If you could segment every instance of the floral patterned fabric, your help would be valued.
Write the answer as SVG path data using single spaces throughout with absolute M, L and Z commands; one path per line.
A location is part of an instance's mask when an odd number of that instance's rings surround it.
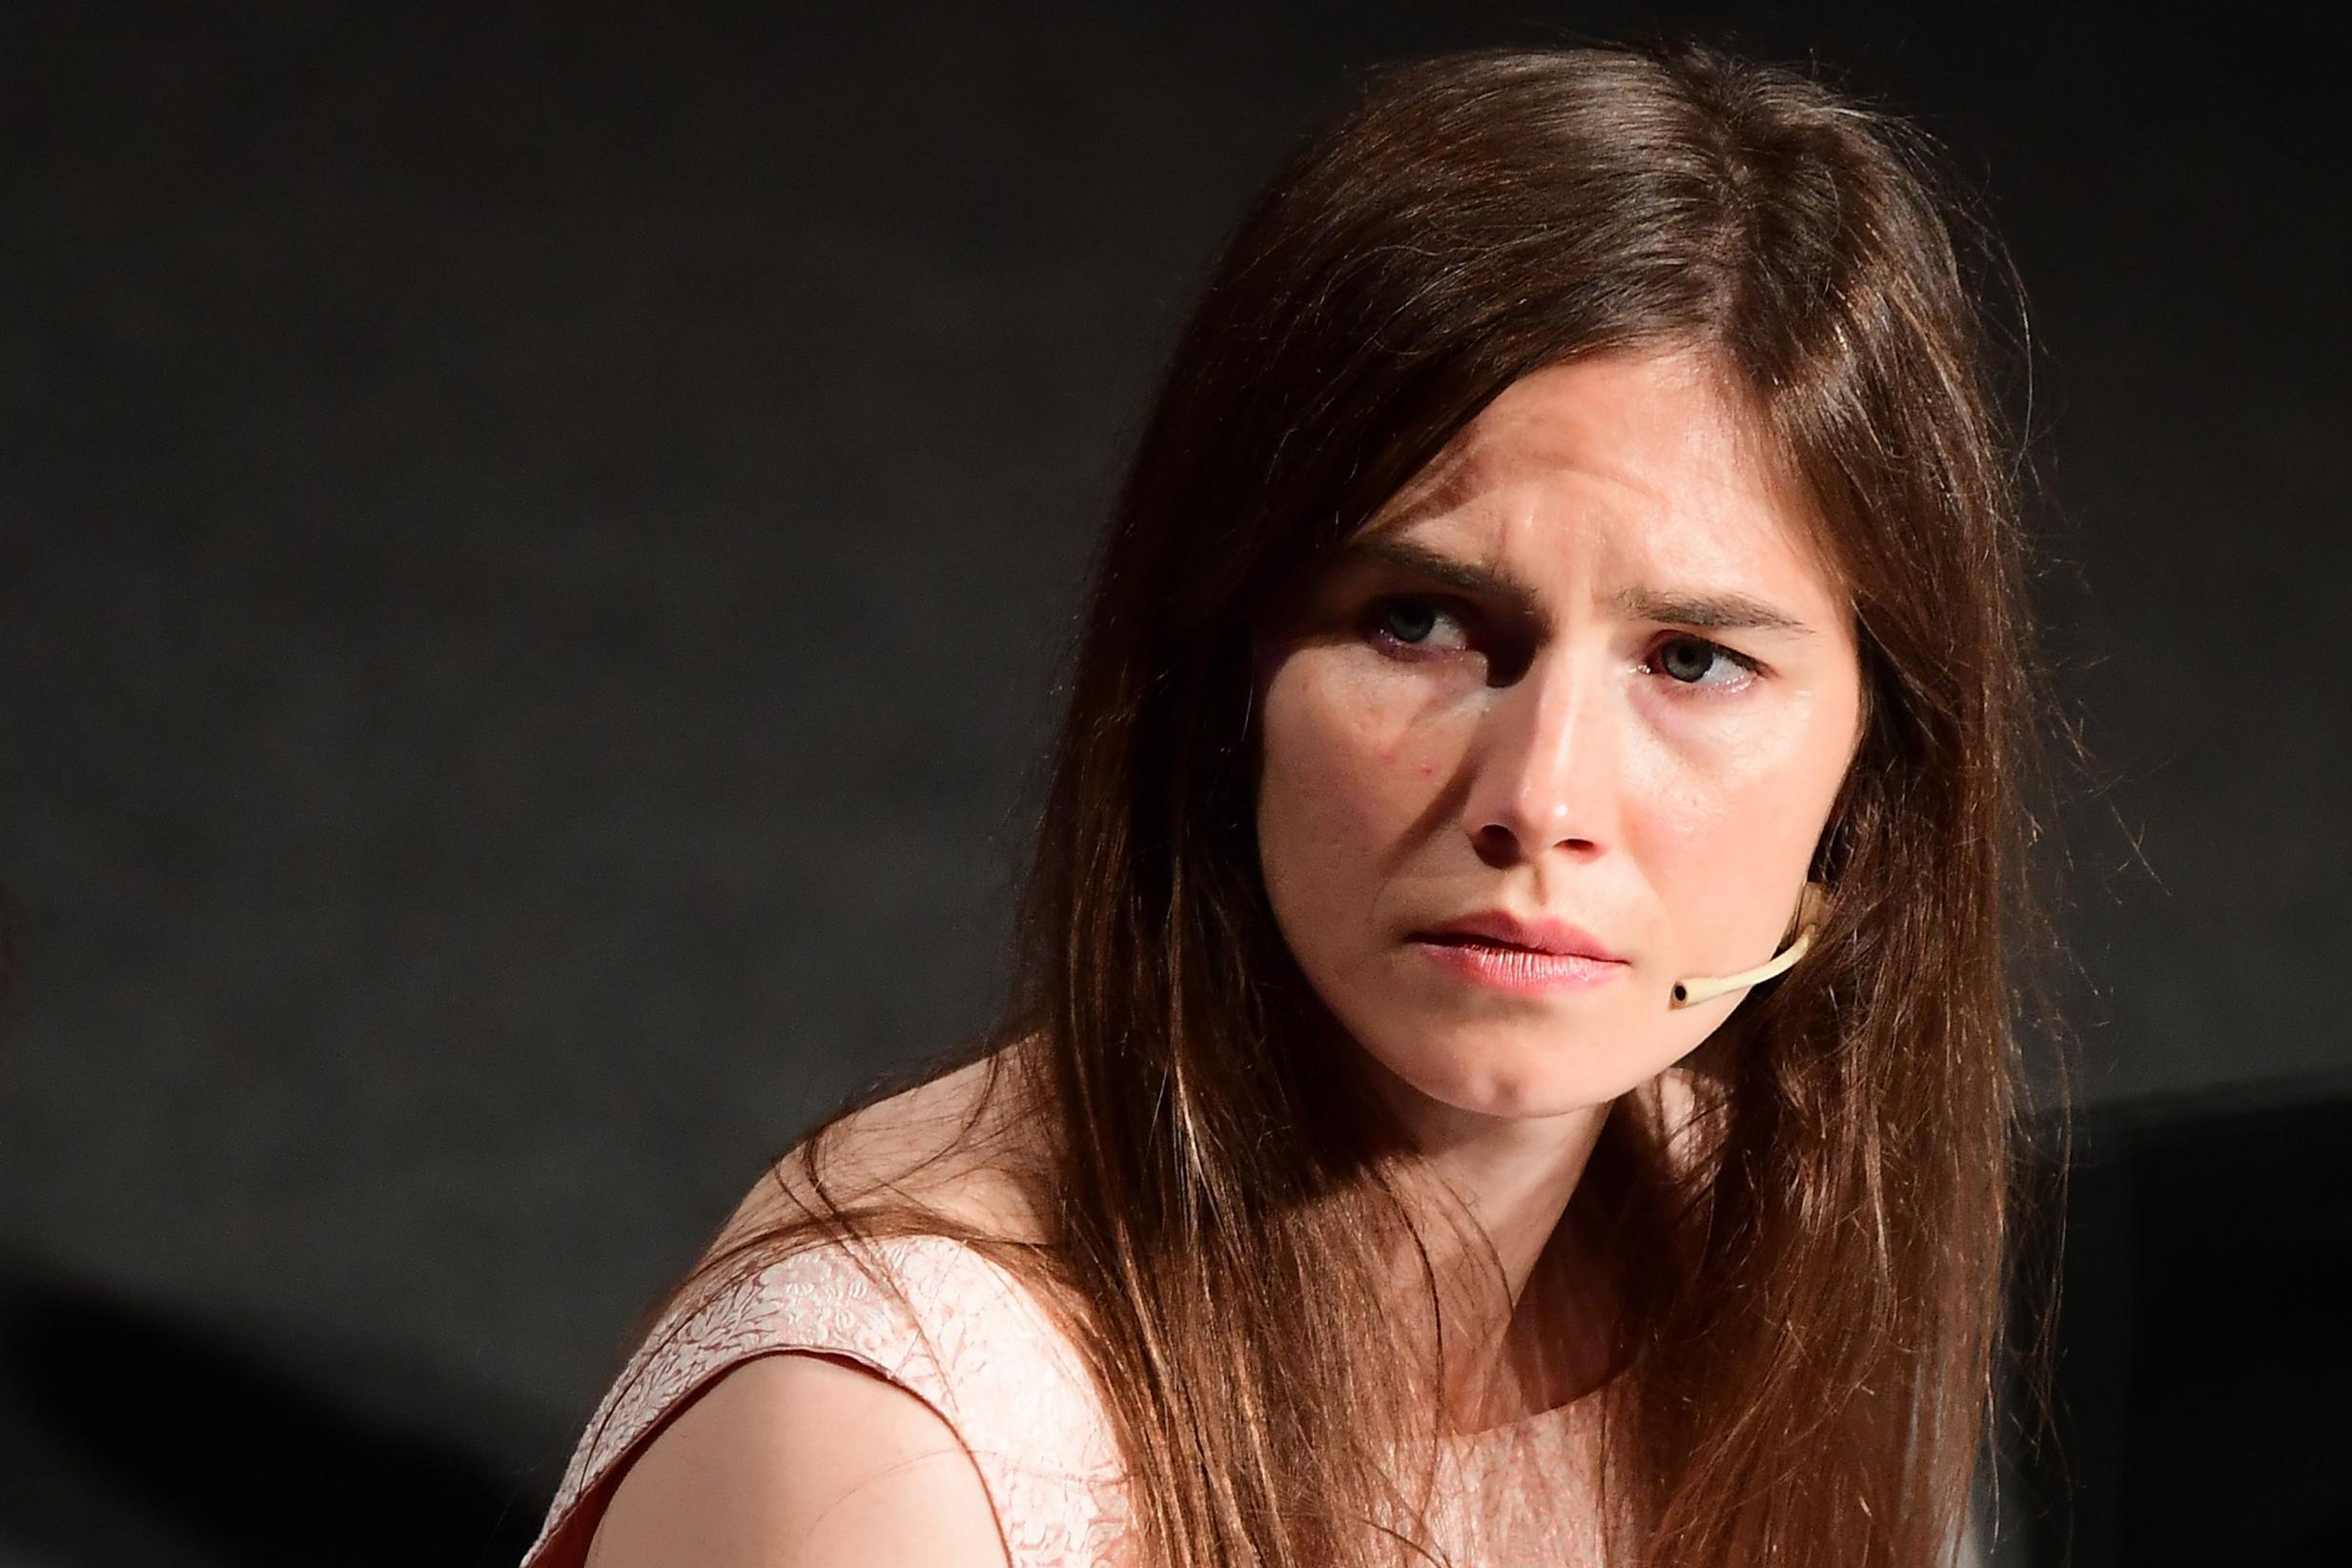
M 873 1243 L 878 1261 L 908 1297 L 904 1304 L 877 1286 L 847 1250 L 828 1244 L 797 1253 L 701 1298 L 659 1324 L 605 1395 L 581 1439 L 524 1568 L 578 1568 L 602 1510 L 625 1465 L 663 1424 L 726 1370 L 757 1355 L 801 1350 L 848 1358 L 912 1392 L 945 1418 L 972 1456 L 996 1516 L 1012 1568 L 1134 1568 L 1134 1536 L 1121 1466 L 1101 1404 L 1076 1353 L 1027 1288 L 1002 1267 L 949 1237 L 910 1235 Z M 1440 1456 L 1438 1542 L 1459 1568 L 1591 1568 L 1599 1563 L 1586 1466 L 1589 1400 L 1451 1441 Z

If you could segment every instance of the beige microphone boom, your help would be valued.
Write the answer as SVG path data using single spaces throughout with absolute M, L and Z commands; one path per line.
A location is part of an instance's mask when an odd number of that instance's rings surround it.
M 1808 924 L 1788 948 L 1769 961 L 1749 969 L 1720 977 L 1687 979 L 1677 983 L 1672 988 L 1671 1007 L 1681 1008 L 1698 1005 L 1728 991 L 1759 983 L 1783 971 L 1795 963 L 1808 949 L 1817 927 Z

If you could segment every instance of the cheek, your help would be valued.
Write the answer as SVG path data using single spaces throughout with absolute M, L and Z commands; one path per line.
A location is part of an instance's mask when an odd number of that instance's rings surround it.
M 1849 733 L 1833 722 L 1773 725 L 1743 738 L 1743 743 L 1653 759 L 1652 776 L 1633 791 L 1644 803 L 1638 838 L 1665 906 L 1691 921 L 1719 920 L 1729 910 L 1749 911 L 1757 931 L 1735 934 L 1734 947 L 1778 935 L 1786 893 L 1804 879 L 1847 764 Z
M 1354 888 L 1373 881 L 1401 854 L 1448 771 L 1442 745 L 1381 691 L 1301 654 L 1277 672 L 1263 695 L 1262 753 L 1258 807 L 1261 860 L 1270 884 Z

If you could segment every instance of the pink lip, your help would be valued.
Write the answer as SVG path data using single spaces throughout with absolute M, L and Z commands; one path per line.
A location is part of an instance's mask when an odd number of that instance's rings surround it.
M 1624 973 L 1626 965 L 1583 929 L 1563 922 L 1524 920 L 1497 909 L 1455 920 L 1414 935 L 1412 945 L 1441 967 L 1463 979 L 1517 994 L 1543 994 L 1588 988 Z
M 1415 932 L 1416 938 L 1482 939 L 1494 945 L 1556 955 L 1577 956 L 1605 962 L 1622 962 L 1621 957 L 1607 949 L 1590 932 L 1565 921 L 1523 919 L 1503 909 L 1482 911 Z
M 1601 984 L 1626 971 L 1623 962 L 1492 945 L 1483 941 L 1452 942 L 1415 938 L 1412 945 L 1443 969 L 1474 982 L 1519 994 L 1543 994 L 1582 989 Z

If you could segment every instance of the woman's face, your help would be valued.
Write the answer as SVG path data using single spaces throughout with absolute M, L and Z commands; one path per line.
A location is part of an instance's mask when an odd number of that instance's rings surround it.
M 1689 1054 L 1735 1008 L 1745 989 L 1681 1010 L 1668 1006 L 1677 980 L 1744 970 L 1773 956 L 1797 907 L 1810 860 L 1858 739 L 1861 682 L 1848 600 L 1805 544 L 1803 499 L 1772 471 L 1702 358 L 1682 355 L 1593 357 L 1534 373 L 1503 392 L 1351 545 L 1274 607 L 1257 627 L 1262 756 L 1257 812 L 1262 870 L 1283 936 L 1323 1003 L 1362 1049 L 1410 1090 L 1455 1110 L 1518 1119 L 1605 1105 Z M 1488 941 L 1427 940 L 1434 927 L 1498 912 L 1524 925 L 1571 924 L 1607 958 L 1536 958 Z

